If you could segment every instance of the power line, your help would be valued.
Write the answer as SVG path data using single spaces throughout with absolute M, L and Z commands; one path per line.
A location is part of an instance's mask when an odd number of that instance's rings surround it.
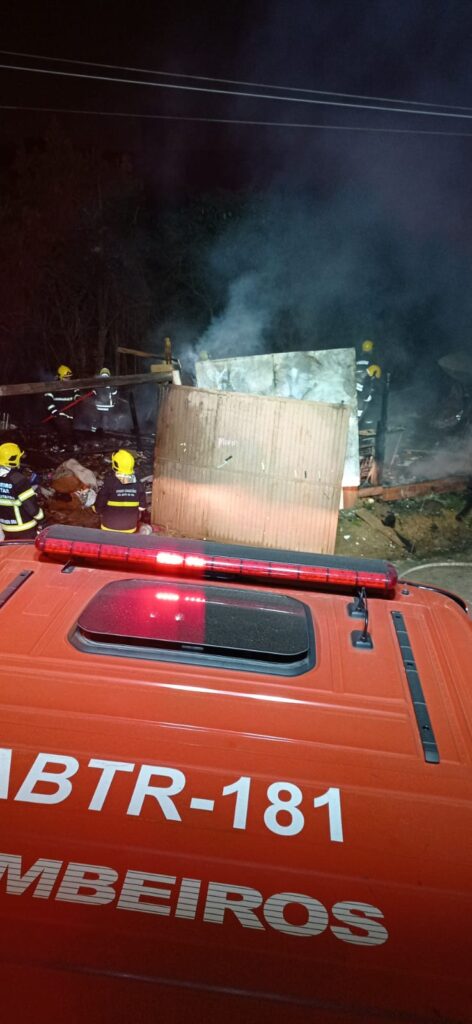
M 371 104 L 348 103 L 338 101 L 296 97 L 279 96 L 261 93 L 242 92 L 237 90 L 217 89 L 210 87 L 183 85 L 172 83 L 155 82 L 111 76 L 95 75 L 69 71 L 63 71 L 41 68 L 36 68 L 0 63 L 0 69 L 86 80 L 109 82 L 115 84 L 135 85 L 163 89 L 219 95 L 235 96 L 239 98 L 261 99 L 341 108 L 360 109 L 381 112 L 393 112 L 413 115 L 472 120 L 472 114 L 458 113 L 376 106 Z
M 441 136 L 464 138 L 472 138 L 472 133 L 416 129 L 381 128 L 357 126 L 288 122 L 250 120 L 179 115 L 151 114 L 135 112 L 126 112 L 45 107 L 0 104 L 0 110 L 24 111 L 57 114 L 75 114 L 87 116 L 114 117 L 136 119 L 174 121 L 246 126 L 311 129 L 389 134 Z
M 407 105 L 414 105 L 449 110 L 457 110 L 472 111 L 472 107 L 463 105 L 434 103 L 420 100 L 411 100 L 341 92 L 283 85 L 263 83 L 173 72 L 122 65 L 68 58 L 47 56 L 0 49 L 0 55 L 5 55 L 38 60 L 45 60 L 50 62 L 95 67 L 111 70 L 118 70 L 136 73 L 173 78 L 184 79 L 250 87 L 283 90 L 287 92 L 299 92 L 315 95 L 354 99 L 368 100 L 375 102 L 399 103 Z

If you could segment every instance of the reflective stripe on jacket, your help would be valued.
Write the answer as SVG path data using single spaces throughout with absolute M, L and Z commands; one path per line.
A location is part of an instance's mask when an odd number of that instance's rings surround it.
M 38 524 L 44 517 L 43 511 L 39 506 L 35 490 L 30 484 L 29 480 L 17 468 L 12 468 L 6 475 L 0 476 L 0 524 L 5 533 L 20 533 L 30 529 Z
M 101 412 L 107 412 L 114 408 L 117 393 L 117 389 L 112 389 L 109 385 L 108 387 L 100 388 L 96 391 L 95 405 L 97 410 Z
M 144 486 L 134 475 L 121 479 L 111 470 L 105 477 L 103 486 L 99 492 L 95 504 L 96 511 L 101 515 L 101 525 L 103 529 L 122 532 L 136 532 L 140 511 L 144 511 L 146 507 L 146 498 Z
M 64 411 L 65 407 L 74 401 L 79 397 L 79 393 L 75 388 L 71 387 L 70 389 L 55 393 L 54 391 L 48 392 L 44 396 L 47 406 L 48 414 L 53 416 L 60 415 L 73 419 L 73 410 Z

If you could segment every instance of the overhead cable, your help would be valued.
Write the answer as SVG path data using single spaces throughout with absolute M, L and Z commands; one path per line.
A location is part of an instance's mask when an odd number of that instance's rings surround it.
M 410 115 L 472 120 L 472 113 L 456 113 L 441 111 L 424 110 L 377 106 L 370 104 L 352 103 L 330 100 L 301 97 L 293 97 L 272 95 L 264 93 L 255 93 L 209 87 L 145 81 L 145 80 L 50 69 L 0 63 L 0 69 L 67 78 L 107 82 L 115 84 L 134 85 L 144 87 L 219 95 L 234 96 L 240 98 L 262 99 L 274 101 L 353 109 L 366 110 L 381 112 L 391 112 Z
M 390 134 L 440 136 L 463 138 L 472 138 L 472 133 L 419 129 L 380 128 L 376 127 L 290 122 L 266 121 L 179 115 L 153 114 L 134 112 L 126 112 L 95 110 L 86 110 L 71 108 L 42 107 L 7 104 L 0 104 L 0 110 L 35 112 L 58 114 L 75 114 L 87 116 L 112 117 L 135 119 L 171 121 L 244 126 L 270 127 L 287 129 L 310 129 L 359 132 Z
M 249 81 L 180 73 L 115 64 L 99 62 L 63 57 L 53 57 L 0 49 L 0 55 L 11 56 L 39 60 L 45 60 L 52 63 L 69 64 L 100 68 L 110 70 L 116 70 L 165 77 L 234 85 L 262 89 L 272 89 L 316 95 L 343 98 L 369 100 L 373 102 L 383 102 L 439 108 L 439 109 L 472 111 L 472 107 L 463 105 L 436 103 L 420 100 L 408 100 L 404 99 L 334 91 L 267 83 L 260 83 Z

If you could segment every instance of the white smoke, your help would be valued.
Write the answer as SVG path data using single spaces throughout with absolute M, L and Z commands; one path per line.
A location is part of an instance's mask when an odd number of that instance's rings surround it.
M 270 325 L 272 314 L 271 308 L 261 296 L 261 279 L 257 272 L 245 274 L 232 282 L 229 288 L 229 298 L 224 312 L 215 318 L 199 340 L 198 345 L 199 350 L 205 352 L 213 359 L 237 355 L 252 355 L 262 350 L 264 341 L 264 333 Z

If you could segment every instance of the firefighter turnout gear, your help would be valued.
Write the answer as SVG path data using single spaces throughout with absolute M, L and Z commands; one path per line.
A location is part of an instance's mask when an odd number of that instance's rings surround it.
M 101 518 L 101 526 L 102 530 L 130 533 L 136 532 L 140 515 L 146 511 L 146 497 L 144 485 L 137 480 L 133 471 L 134 467 L 134 458 L 131 453 L 124 450 L 120 450 L 112 455 L 113 470 L 107 473 L 102 487 L 98 494 L 94 507 Z
M 74 416 L 73 410 L 65 408 L 77 400 L 79 396 L 79 392 L 72 384 L 69 389 L 56 392 L 53 389 L 45 394 L 48 416 L 54 420 L 56 426 L 61 433 L 71 430 L 73 426 Z M 56 380 L 66 381 L 72 378 L 72 370 L 68 367 L 64 365 L 60 365 L 57 370 Z
M 110 385 L 98 388 L 95 394 L 95 405 L 98 412 L 102 413 L 106 413 L 113 409 L 116 403 L 117 388 L 112 388 Z M 99 377 L 106 378 L 111 376 L 110 370 L 106 368 L 102 368 L 99 373 Z
M 116 473 L 123 474 L 133 474 L 135 462 L 133 455 L 128 451 L 124 449 L 120 449 L 112 454 L 112 466 Z
M 74 414 L 71 409 L 66 411 L 66 406 L 70 406 L 71 402 L 76 400 L 79 396 L 79 391 L 73 385 L 66 391 L 46 391 L 45 397 L 47 404 L 47 413 L 54 418 L 60 417 L 73 423 L 74 421 Z M 68 380 L 72 375 L 72 371 L 67 367 L 57 367 L 57 380 Z
M 58 367 L 56 375 L 58 379 L 63 380 L 69 378 L 73 376 L 71 368 L 63 364 Z
M 0 526 L 6 538 L 11 538 L 25 539 L 36 535 L 39 522 L 44 518 L 44 514 L 38 503 L 36 492 L 29 479 L 19 468 L 20 460 L 23 454 L 19 446 L 13 443 L 6 443 L 0 446 Z
M 0 466 L 5 467 L 13 467 L 17 468 L 24 453 L 16 443 L 7 443 L 0 445 Z
M 381 369 L 379 365 L 372 362 L 372 355 L 374 347 L 374 343 L 370 340 L 364 340 L 361 346 L 361 354 L 356 363 L 356 385 L 358 412 L 358 422 L 361 426 L 361 421 L 365 420 L 366 413 L 369 412 L 377 382 L 381 376 Z

